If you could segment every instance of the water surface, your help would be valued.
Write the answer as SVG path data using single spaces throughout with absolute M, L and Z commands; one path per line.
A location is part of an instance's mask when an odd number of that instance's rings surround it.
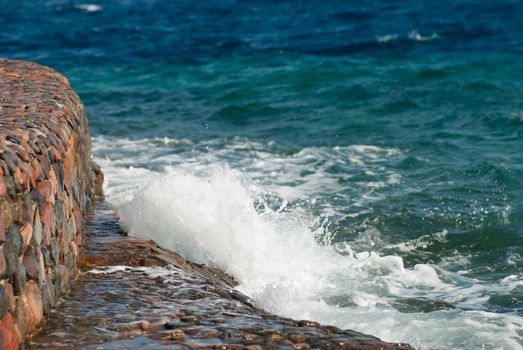
M 523 116 L 522 3 L 518 1 L 441 1 L 429 4 L 417 1 L 330 2 L 310 1 L 219 1 L 203 4 L 186 1 L 101 1 L 86 3 L 58 1 L 0 1 L 0 54 L 7 57 L 35 60 L 65 72 L 87 107 L 96 157 L 107 176 L 106 193 L 131 234 L 154 239 L 197 262 L 207 263 L 233 275 L 240 283 L 239 289 L 253 298 L 260 306 L 282 315 L 315 320 L 371 333 L 391 341 L 406 341 L 423 349 L 521 349 L 523 340 L 523 228 Z

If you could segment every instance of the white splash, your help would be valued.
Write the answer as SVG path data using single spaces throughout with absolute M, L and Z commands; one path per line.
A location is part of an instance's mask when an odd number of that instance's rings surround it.
M 76 4 L 78 5 L 74 5 L 74 7 L 75 9 L 87 12 L 98 12 L 103 11 L 103 7 L 101 5 L 93 4 Z
M 395 41 L 398 39 L 398 35 L 396 34 L 387 34 L 385 35 L 376 37 L 376 41 L 379 43 L 386 43 L 390 42 Z
M 419 42 L 427 41 L 431 41 L 439 38 L 439 36 L 435 33 L 432 34 L 428 36 L 424 36 L 420 34 L 417 30 L 413 30 L 408 33 L 408 38 L 415 41 L 421 41 Z

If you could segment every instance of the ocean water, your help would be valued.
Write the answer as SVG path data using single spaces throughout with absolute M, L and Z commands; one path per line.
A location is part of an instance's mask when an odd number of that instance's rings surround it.
M 106 174 L 105 194 L 131 235 L 155 240 L 194 261 L 215 266 L 237 278 L 239 288 L 263 308 L 281 315 L 311 319 L 373 334 L 386 340 L 408 342 L 420 349 L 523 349 L 523 23 L 523 2 L 517 1 L 361 1 L 235 1 L 101 0 L 95 2 L 0 0 L 0 55 L 45 63 L 66 74 L 88 109 L 95 158 Z

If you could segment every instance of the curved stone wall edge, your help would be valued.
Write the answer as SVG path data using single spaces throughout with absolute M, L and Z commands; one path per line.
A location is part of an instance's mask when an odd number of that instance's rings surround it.
M 84 213 L 91 210 L 93 203 L 102 199 L 103 174 L 92 159 L 87 117 L 83 105 L 65 77 L 48 67 L 30 62 L 0 59 L 0 341 L 3 349 L 17 349 L 25 337 L 33 333 L 45 316 L 56 303 L 59 296 L 67 290 L 69 280 L 78 273 L 78 259 Z

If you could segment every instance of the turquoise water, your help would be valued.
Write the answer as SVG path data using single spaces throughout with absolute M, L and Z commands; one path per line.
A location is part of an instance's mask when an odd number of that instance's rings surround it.
M 158 64 L 112 72 L 106 80 L 98 76 L 82 77 L 80 95 L 106 117 L 92 119 L 92 128 L 100 133 L 95 137 L 96 155 L 113 161 L 101 161 L 109 176 L 109 191 L 149 181 L 151 174 L 135 170 L 143 168 L 163 175 L 175 173 L 197 173 L 206 183 L 177 179 L 161 183 L 160 191 L 186 200 L 174 205 L 171 195 L 144 197 L 131 201 L 130 207 L 161 202 L 169 208 L 163 216 L 187 206 L 201 216 L 213 209 L 199 205 L 204 201 L 225 207 L 214 215 L 234 221 L 228 214 L 239 203 L 227 201 L 229 193 L 242 191 L 235 186 L 221 185 L 231 180 L 211 167 L 222 166 L 240 171 L 243 188 L 259 187 L 249 195 L 261 216 L 269 210 L 293 213 L 302 209 L 306 218 L 269 218 L 284 237 L 296 221 L 319 242 L 330 245 L 349 244 L 351 251 L 336 249 L 344 255 L 373 251 L 382 256 L 400 256 L 406 271 L 416 271 L 413 283 L 397 276 L 393 282 L 381 280 L 398 271 L 386 263 L 374 261 L 359 278 L 343 276 L 346 268 L 311 272 L 337 279 L 334 290 L 314 292 L 310 299 L 343 308 L 366 309 L 365 322 L 387 309 L 407 317 L 383 333 L 383 323 L 360 328 L 391 340 L 406 340 L 423 348 L 464 347 L 517 348 L 521 342 L 522 273 L 522 168 L 523 118 L 521 111 L 521 81 L 516 58 L 495 54 L 481 60 L 473 55 L 464 57 L 361 59 L 271 52 L 260 54 L 223 56 L 210 62 L 193 64 Z M 265 307 L 294 317 L 305 316 L 358 329 L 358 323 L 347 323 L 348 316 L 308 310 L 321 307 L 299 302 L 295 308 L 284 308 L 280 297 L 256 292 L 275 282 L 269 278 L 266 284 L 258 282 L 245 290 Z M 221 253 L 201 243 L 202 237 L 192 243 L 200 248 L 183 247 L 167 240 L 164 244 L 185 252 L 185 256 L 234 271 L 230 263 L 251 257 L 245 256 L 219 258 Z M 128 220 L 128 229 L 161 239 L 172 230 L 159 225 L 154 211 L 142 215 L 154 218 L 144 226 L 140 213 L 116 200 L 115 205 Z M 490 329 L 459 330 L 451 321 L 439 331 L 426 331 L 447 317 L 459 324 L 468 323 L 467 312 L 485 312 L 485 318 L 474 319 L 480 324 L 499 314 L 512 318 Z M 199 230 L 220 236 L 232 231 L 224 240 L 237 242 L 239 234 L 257 223 L 230 225 L 213 220 Z M 187 214 L 178 221 L 162 223 L 177 233 L 200 221 Z M 186 188 L 193 193 L 208 186 L 224 186 L 226 193 L 209 196 L 180 194 Z M 403 326 L 411 318 L 418 322 L 423 318 L 425 335 L 418 338 L 416 329 Z M 286 258 L 273 253 L 252 260 L 263 266 L 268 258 L 285 265 Z M 360 291 L 346 285 L 367 281 L 378 278 Z M 420 281 L 434 271 L 440 280 Z M 291 239 L 275 244 L 302 246 Z M 279 289 L 310 288 L 300 283 Z M 445 331 L 453 326 L 463 337 Z M 431 267 L 429 271 L 415 269 L 418 264 Z M 239 243 L 247 252 L 258 248 Z M 261 273 L 255 269 L 244 272 L 247 276 Z M 452 287 L 440 287 L 439 282 L 449 283 Z M 440 344 L 441 333 L 446 335 L 446 341 Z M 131 175 L 126 169 L 130 166 L 136 167 Z M 301 259 L 315 260 L 306 253 Z M 238 202 L 250 204 L 244 197 Z
M 96 158 L 107 175 L 106 193 L 130 233 L 159 240 L 194 260 L 216 266 L 236 276 L 241 289 L 266 309 L 288 316 L 313 319 L 370 332 L 388 340 L 407 341 L 423 349 L 521 349 L 523 339 L 523 119 L 523 82 L 521 8 L 520 2 L 441 1 L 429 6 L 416 1 L 359 3 L 281 2 L 218 2 L 201 6 L 190 2 L 140 1 L 97 2 L 89 7 L 63 1 L 23 2 L 17 5 L 1 3 L 5 29 L 0 35 L 0 55 L 44 62 L 65 73 L 87 107 Z
M 95 106 L 92 116 L 103 112 L 103 118 L 92 117 L 91 127 L 96 135 L 145 139 L 159 137 L 186 139 L 196 143 L 196 149 L 206 147 L 211 140 L 216 151 L 240 139 L 260 142 L 262 149 L 277 157 L 291 157 L 306 147 L 327 147 L 365 145 L 396 149 L 399 154 L 391 159 L 375 159 L 380 172 L 400 175 L 397 184 L 375 188 L 366 186 L 382 174 L 371 175 L 332 152 L 333 164 L 323 165 L 324 159 L 312 160 L 310 172 L 317 166 L 335 179 L 341 191 L 320 196 L 330 204 L 342 206 L 345 213 L 359 212 L 350 205 L 368 192 L 380 198 L 358 218 L 341 217 L 334 223 L 336 236 L 342 239 L 358 233 L 355 225 L 379 217 L 379 229 L 391 239 L 417 238 L 419 234 L 446 229 L 451 233 L 457 247 L 483 255 L 487 266 L 493 262 L 486 255 L 499 258 L 521 253 L 521 195 L 523 128 L 522 100 L 518 97 L 523 79 L 518 69 L 519 62 L 503 56 L 494 56 L 486 60 L 470 57 L 427 59 L 357 59 L 273 53 L 259 55 L 225 57 L 206 64 L 156 64 L 119 70 L 115 67 L 106 67 L 99 75 L 79 68 L 71 73 L 81 81 L 80 92 L 87 106 Z M 223 157 L 244 171 L 239 163 L 245 158 L 252 158 L 249 148 Z M 492 239 L 494 251 L 480 247 L 481 241 Z M 187 145 L 179 148 L 172 146 L 172 153 L 186 152 Z M 300 174 L 305 180 L 309 173 Z

